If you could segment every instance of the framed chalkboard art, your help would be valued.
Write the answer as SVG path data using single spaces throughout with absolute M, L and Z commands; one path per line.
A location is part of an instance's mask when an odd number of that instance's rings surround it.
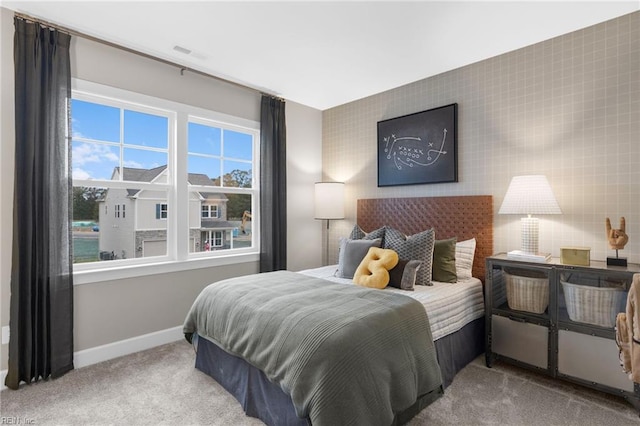
M 378 187 L 389 186 L 457 182 L 457 103 L 444 106 L 395 118 L 385 120 L 377 122 L 378 150 Z

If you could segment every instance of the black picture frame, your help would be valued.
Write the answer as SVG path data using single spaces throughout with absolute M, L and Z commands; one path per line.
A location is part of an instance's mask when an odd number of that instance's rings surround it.
M 416 113 L 377 122 L 378 152 L 378 187 L 391 186 L 458 182 L 457 157 L 457 103 L 448 105 Z

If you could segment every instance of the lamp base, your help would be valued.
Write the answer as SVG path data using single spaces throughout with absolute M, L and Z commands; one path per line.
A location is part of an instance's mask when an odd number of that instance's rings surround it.
M 607 257 L 607 265 L 610 266 L 618 266 L 627 267 L 627 258 L 611 257 Z
M 535 254 L 538 253 L 539 229 L 539 222 L 538 218 L 529 216 L 521 218 L 521 250 L 526 253 L 531 253 Z

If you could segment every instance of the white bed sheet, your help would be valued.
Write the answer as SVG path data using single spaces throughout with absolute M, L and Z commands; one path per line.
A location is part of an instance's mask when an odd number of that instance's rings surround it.
M 390 291 L 414 298 L 424 305 L 428 316 L 434 341 L 459 330 L 470 322 L 484 316 L 484 306 L 483 289 L 481 281 L 476 278 L 471 278 L 455 283 L 447 283 L 433 282 L 433 286 L 414 286 L 415 291 L 407 291 L 388 286 L 382 291 Z M 355 285 L 352 280 L 334 277 L 338 265 L 330 265 L 318 268 L 298 271 L 303 274 L 349 285 Z

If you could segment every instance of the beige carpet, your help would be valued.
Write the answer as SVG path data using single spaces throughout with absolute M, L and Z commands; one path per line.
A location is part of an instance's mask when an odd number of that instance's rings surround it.
M 214 381 L 194 368 L 194 352 L 186 342 L 181 341 L 73 371 L 61 378 L 26 386 L 17 391 L 3 390 L 0 394 L 0 419 L 3 423 L 45 425 L 260 425 L 261 421 L 245 416 L 238 402 Z M 639 425 L 640 421 L 637 414 L 629 404 L 620 398 L 548 378 L 503 364 L 497 364 L 491 370 L 485 367 L 481 356 L 460 372 L 443 397 L 421 412 L 410 424 L 419 425 Z

